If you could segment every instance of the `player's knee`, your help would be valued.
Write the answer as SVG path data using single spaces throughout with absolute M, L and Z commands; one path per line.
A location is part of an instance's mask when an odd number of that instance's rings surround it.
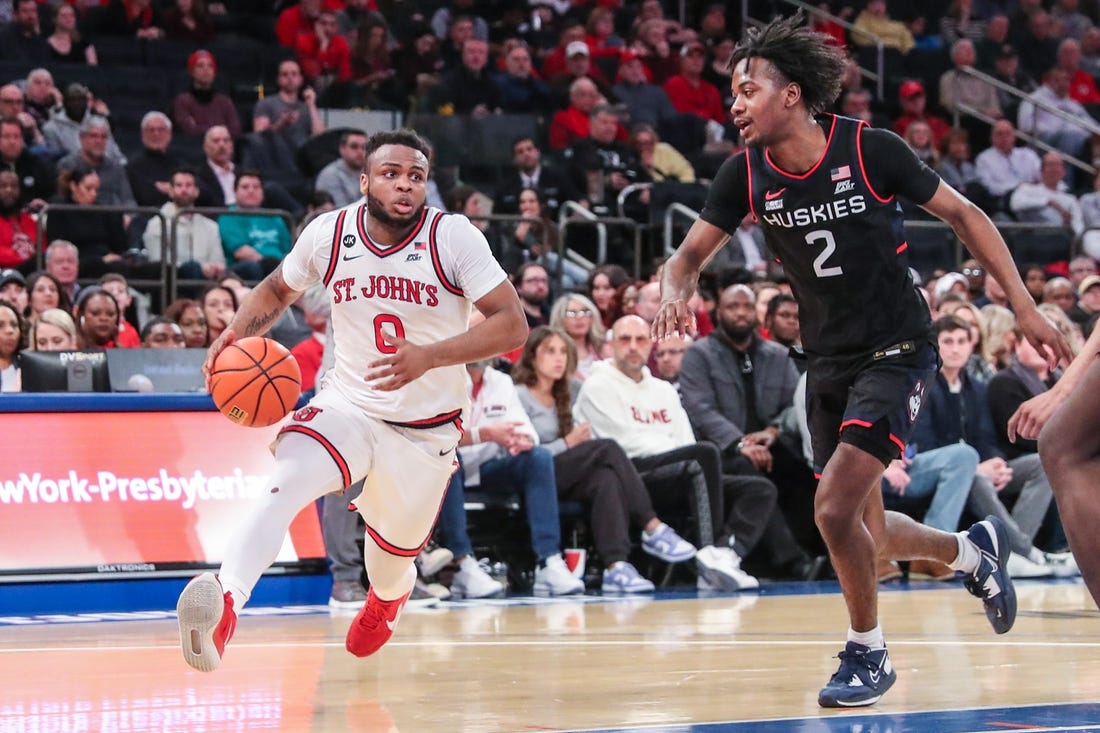
M 814 513 L 815 523 L 827 541 L 831 537 L 840 538 L 850 531 L 853 523 L 853 518 L 857 513 L 855 509 L 849 506 L 835 493 L 819 490 L 815 498 Z

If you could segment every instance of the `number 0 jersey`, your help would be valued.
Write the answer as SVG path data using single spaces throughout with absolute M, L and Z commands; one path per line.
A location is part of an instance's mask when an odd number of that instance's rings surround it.
M 875 140 L 889 145 L 891 156 L 908 156 L 909 160 L 866 160 L 861 140 L 864 123 L 842 116 L 823 117 L 827 140 L 825 152 L 815 166 L 801 175 L 790 174 L 774 164 L 765 148 L 752 148 L 728 160 L 722 167 L 743 166 L 743 171 L 720 171 L 701 218 L 728 230 L 740 220 L 714 210 L 732 206 L 735 213 L 745 204 L 763 228 L 770 251 L 780 260 L 800 306 L 801 337 L 806 353 L 812 357 L 849 359 L 907 340 L 926 341 L 930 333 L 930 314 L 910 275 L 902 212 L 893 194 L 901 193 L 923 204 L 934 193 L 939 177 L 918 162 L 902 141 L 886 131 L 872 131 L 895 138 L 901 150 L 890 140 Z M 901 170 L 912 161 L 920 176 L 910 174 L 911 184 L 886 191 L 876 191 L 869 182 L 866 166 L 894 166 Z
M 335 365 L 327 384 L 368 414 L 390 422 L 430 425 L 451 421 L 469 406 L 463 364 L 436 368 L 396 391 L 374 390 L 366 379 L 371 363 L 395 352 L 383 339 L 383 334 L 395 335 L 422 346 L 466 332 L 471 305 L 508 278 L 493 256 L 483 234 L 464 217 L 426 207 L 414 229 L 403 241 L 387 248 L 372 241 L 367 233 L 367 204 L 357 203 L 323 215 L 308 225 L 283 263 L 283 277 L 294 290 L 304 290 L 320 280 L 331 296 Z

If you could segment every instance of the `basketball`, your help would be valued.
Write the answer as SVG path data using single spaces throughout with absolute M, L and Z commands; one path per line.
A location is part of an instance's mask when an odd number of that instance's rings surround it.
M 301 376 L 298 364 L 289 351 L 276 341 L 261 337 L 247 337 L 230 344 L 215 359 L 211 374 L 210 393 L 219 411 L 233 422 L 246 427 L 264 427 L 274 424 L 295 408 L 301 392 Z

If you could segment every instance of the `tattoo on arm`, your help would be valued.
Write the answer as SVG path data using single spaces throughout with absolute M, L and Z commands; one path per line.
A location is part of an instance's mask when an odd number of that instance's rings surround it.
M 278 308 L 275 308 L 263 315 L 253 317 L 246 325 L 246 336 L 252 336 L 260 333 L 266 330 L 266 328 L 278 318 L 280 312 Z

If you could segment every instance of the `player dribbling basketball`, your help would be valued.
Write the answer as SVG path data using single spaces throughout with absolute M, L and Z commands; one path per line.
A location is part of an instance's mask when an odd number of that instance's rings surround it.
M 204 672 L 217 668 L 235 627 L 237 615 L 264 570 L 273 562 L 292 519 L 304 507 L 325 494 L 344 489 L 365 476 L 365 485 L 357 504 L 366 521 L 365 563 L 371 582 L 367 601 L 348 631 L 346 649 L 359 657 L 374 653 L 389 639 L 416 579 L 414 559 L 427 540 L 456 461 L 455 450 L 461 434 L 459 418 L 468 401 L 463 365 L 517 348 L 524 342 L 528 328 L 515 290 L 492 255 L 484 237 L 465 217 L 447 214 L 424 205 L 432 149 L 412 130 L 378 133 L 369 140 L 360 184 L 366 200 L 324 215 L 308 225 L 283 263 L 245 298 L 227 330 L 211 345 L 204 370 L 207 374 L 214 357 L 236 338 L 263 334 L 304 290 L 321 280 L 331 295 L 336 364 L 314 400 L 296 412 L 279 434 L 270 484 L 230 542 L 218 576 L 206 572 L 189 582 L 177 604 L 182 651 L 188 664 Z M 487 318 L 467 331 L 471 303 Z

